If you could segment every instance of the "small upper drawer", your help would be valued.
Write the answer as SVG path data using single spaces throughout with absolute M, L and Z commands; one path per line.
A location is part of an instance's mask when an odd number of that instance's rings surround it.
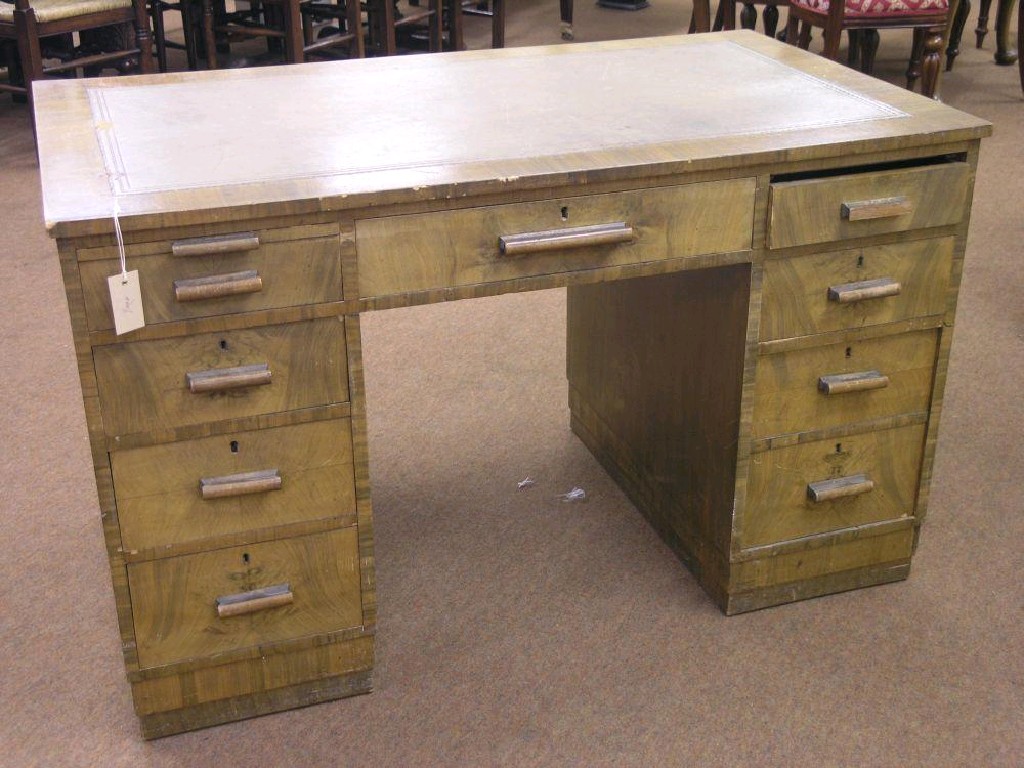
M 310 535 L 129 564 L 127 568 L 139 662 L 144 669 L 179 661 L 355 627 L 362 625 L 359 559 L 355 526 Z
M 355 498 L 350 421 L 345 418 L 262 430 L 230 433 L 218 436 L 112 452 L 110 456 L 123 550 L 135 552 L 192 544 L 213 538 L 304 522 L 355 515 Z
M 755 394 L 753 437 L 758 438 L 802 432 L 903 414 L 928 411 L 937 347 L 938 332 L 933 329 L 855 342 L 827 345 L 761 356 L 758 360 Z
M 310 407 L 348 401 L 346 346 L 344 320 L 331 317 L 311 321 L 142 342 L 126 342 L 96 347 L 93 351 L 104 430 L 109 437 Z
M 208 237 L 128 245 L 127 268 L 139 272 L 142 299 L 147 325 L 205 316 L 237 313 L 342 300 L 342 284 L 339 227 L 335 224 L 252 231 Z M 89 330 L 105 330 L 113 327 L 107 278 L 121 271 L 116 247 L 84 249 L 78 254 Z
M 741 546 L 745 549 L 912 515 L 914 510 L 926 426 L 922 424 L 849 436 L 839 439 L 810 442 L 751 454 L 747 491 L 747 502 L 740 533 Z
M 751 249 L 754 193 L 754 179 L 738 179 L 635 191 L 362 220 L 355 224 L 360 296 L 366 298 L 511 280 L 525 277 L 637 263 L 709 253 L 741 251 Z
M 957 223 L 963 217 L 971 175 L 970 167 L 965 163 L 951 163 L 904 170 L 870 172 L 825 178 L 776 183 L 771 186 L 767 245 L 773 249 L 834 241 Z
M 790 259 L 773 259 L 765 262 L 760 338 L 765 341 L 888 323 L 910 318 L 944 314 L 946 306 L 954 243 L 952 237 L 811 255 Z

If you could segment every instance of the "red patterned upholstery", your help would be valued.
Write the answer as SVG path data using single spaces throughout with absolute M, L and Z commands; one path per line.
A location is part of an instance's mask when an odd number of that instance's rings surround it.
M 919 15 L 929 15 L 949 10 L 949 0 L 845 0 L 845 15 L 860 17 L 886 17 L 890 18 L 904 16 L 911 17 Z M 828 14 L 829 0 L 791 0 L 791 4 L 800 6 L 822 14 Z

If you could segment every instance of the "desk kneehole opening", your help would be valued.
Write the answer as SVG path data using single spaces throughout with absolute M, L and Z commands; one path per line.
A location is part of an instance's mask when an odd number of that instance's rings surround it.
M 848 476 L 812 482 L 807 485 L 807 498 L 814 503 L 820 503 L 862 495 L 871 492 L 874 488 L 874 482 L 865 474 L 857 474 Z

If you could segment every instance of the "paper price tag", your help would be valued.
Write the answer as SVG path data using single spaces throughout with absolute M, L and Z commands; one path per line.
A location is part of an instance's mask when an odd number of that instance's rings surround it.
M 116 334 L 120 335 L 145 326 L 138 270 L 133 270 L 129 272 L 119 273 L 108 277 L 108 282 Z

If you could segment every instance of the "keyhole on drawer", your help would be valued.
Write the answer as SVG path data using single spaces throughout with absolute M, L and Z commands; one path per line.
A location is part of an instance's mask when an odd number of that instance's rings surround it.
M 230 451 L 233 453 L 239 453 L 239 445 L 238 441 L 232 440 L 230 443 Z
M 847 358 L 851 358 L 852 356 L 852 347 L 846 347 L 845 352 L 845 357 Z
M 223 350 L 227 350 L 228 348 L 228 344 L 227 340 L 223 339 L 222 338 L 219 342 L 219 347 Z
M 567 206 L 562 206 L 560 212 L 562 221 L 567 221 L 568 219 L 569 210 Z
M 859 255 L 857 259 L 857 267 L 859 268 L 863 268 L 864 264 L 864 257 L 863 255 Z
M 242 558 L 244 564 L 249 564 L 250 560 L 250 556 L 249 553 L 243 553 Z
M 835 451 L 838 455 L 842 453 L 842 444 L 840 443 L 836 443 L 835 450 Z

